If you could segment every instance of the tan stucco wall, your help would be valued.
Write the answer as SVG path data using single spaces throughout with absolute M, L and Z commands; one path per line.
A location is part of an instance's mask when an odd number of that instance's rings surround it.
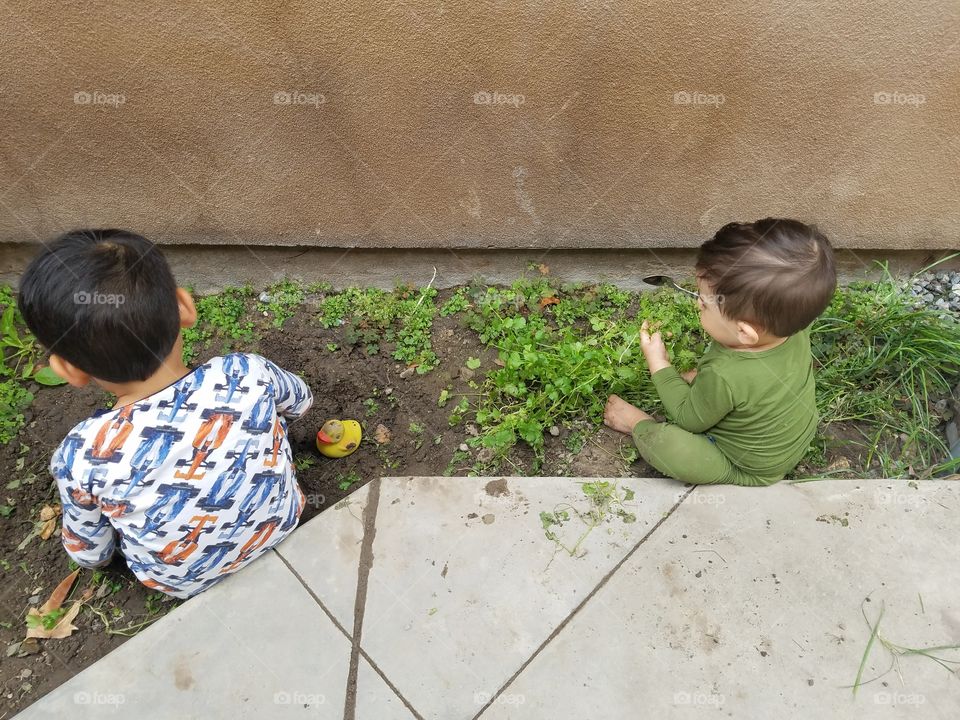
M 0 242 L 35 241 L 77 225 L 132 227 L 162 242 L 385 247 L 529 248 L 693 247 L 726 221 L 784 214 L 819 223 L 841 247 L 891 249 L 957 247 L 960 234 L 960 4 L 955 0 L 909 3 L 893 0 L 841 2 L 554 2 L 484 1 L 347 3 L 214 0 L 152 4 L 122 0 L 65 3 L 46 0 L 0 2 Z M 275 94 L 296 91 L 315 95 L 314 104 L 275 104 Z M 717 104 L 677 103 L 676 93 L 717 95 Z M 503 92 L 507 104 L 477 104 L 476 92 Z M 123 104 L 100 104 L 95 92 L 123 97 Z M 874 94 L 897 92 L 896 102 L 876 102 Z

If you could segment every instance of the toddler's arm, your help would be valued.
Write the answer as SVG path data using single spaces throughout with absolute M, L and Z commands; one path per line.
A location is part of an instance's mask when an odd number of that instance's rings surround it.
M 686 382 L 672 365 L 659 369 L 651 376 L 663 404 L 668 418 L 677 425 L 690 432 L 703 432 L 715 425 L 734 408 L 733 396 L 727 383 L 709 367 L 697 373 L 696 382 L 691 385 Z
M 87 568 L 101 567 L 109 563 L 116 546 L 115 534 L 107 516 L 103 514 L 96 499 L 73 478 L 62 457 L 62 448 L 58 448 L 52 458 L 50 468 L 55 479 L 60 493 L 62 509 L 62 544 L 69 557 L 82 567 Z
M 726 382 L 712 370 L 708 368 L 702 372 L 692 371 L 693 375 L 689 380 L 680 375 L 670 362 L 660 331 L 652 332 L 648 321 L 644 321 L 641 327 L 641 348 L 645 356 L 654 384 L 663 403 L 668 417 L 673 423 L 690 432 L 699 433 L 711 428 L 733 409 L 734 403 L 731 391 Z
M 311 390 L 300 377 L 281 368 L 262 356 L 256 356 L 263 364 L 265 369 L 273 384 L 275 401 L 278 414 L 293 421 L 305 414 L 313 404 L 313 396 Z

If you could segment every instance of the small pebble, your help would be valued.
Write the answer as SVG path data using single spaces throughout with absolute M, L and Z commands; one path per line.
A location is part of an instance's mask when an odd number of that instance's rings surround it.
M 469 450 L 469 446 L 465 443 L 461 443 L 459 446 L 459 450 L 463 452 L 468 452 Z
M 558 426 L 554 425 L 549 428 L 549 431 L 550 435 L 556 437 L 560 435 L 560 430 Z
M 40 602 L 40 596 L 38 595 L 34 595 L 28 598 L 28 603 L 31 605 L 35 605 Z
M 914 303 L 918 308 L 926 307 L 941 313 L 950 312 L 960 315 L 960 272 L 954 271 L 942 271 L 940 272 L 929 272 L 911 279 L 910 284 L 904 286 L 904 292 L 914 298 Z
M 404 370 L 399 375 L 401 379 L 406 379 L 412 376 L 416 369 L 411 367 Z

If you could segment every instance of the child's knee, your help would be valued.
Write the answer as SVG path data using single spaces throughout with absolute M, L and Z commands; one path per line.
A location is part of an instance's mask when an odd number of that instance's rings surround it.
M 638 425 L 634 432 L 634 441 L 642 458 L 656 469 L 665 474 L 672 475 L 671 471 L 682 451 L 678 446 L 670 431 L 672 426 L 667 423 L 645 422 Z
M 706 436 L 691 433 L 668 423 L 650 423 L 642 431 L 634 433 L 634 439 L 641 457 L 658 471 L 683 482 L 698 484 L 708 484 L 724 482 L 731 464 Z

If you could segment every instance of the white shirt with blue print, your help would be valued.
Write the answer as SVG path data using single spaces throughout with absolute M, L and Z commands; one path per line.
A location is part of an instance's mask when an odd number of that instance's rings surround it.
M 106 565 L 118 545 L 132 571 L 144 585 L 183 599 L 200 592 L 251 561 L 284 538 L 295 528 L 305 501 L 295 478 L 292 454 L 287 437 L 287 421 L 300 417 L 312 406 L 312 392 L 300 378 L 255 354 L 233 354 L 211 359 L 169 387 L 133 404 L 98 413 L 73 428 L 52 456 L 51 471 L 58 483 L 63 509 L 62 540 L 68 555 L 84 568 Z

